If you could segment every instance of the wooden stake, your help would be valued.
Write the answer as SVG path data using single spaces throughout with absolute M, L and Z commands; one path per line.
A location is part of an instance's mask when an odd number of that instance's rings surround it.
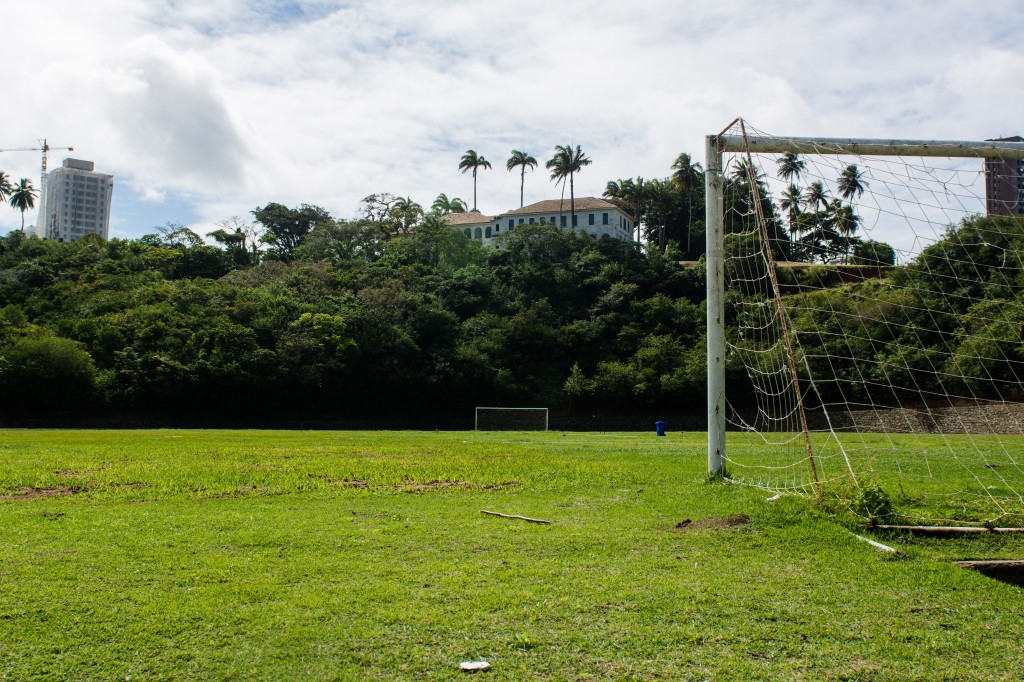
M 495 512 L 493 511 L 481 510 L 481 513 L 491 515 L 498 516 L 503 518 L 523 520 L 528 522 L 542 524 L 551 524 L 550 521 L 538 519 L 517 515 L 511 515 Z

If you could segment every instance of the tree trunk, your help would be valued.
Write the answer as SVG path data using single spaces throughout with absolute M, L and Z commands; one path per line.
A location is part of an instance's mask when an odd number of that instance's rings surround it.
M 476 211 L 477 207 L 477 191 L 476 186 L 477 174 L 477 170 L 474 166 L 473 172 L 474 190 L 474 199 L 473 210 Z
M 521 209 L 524 204 L 524 192 L 525 170 L 525 163 L 521 168 Z
M 571 222 L 570 227 L 572 232 L 576 231 L 575 230 L 576 222 L 575 216 L 574 197 L 574 190 L 573 175 L 574 174 L 570 173 L 570 184 L 571 218 Z

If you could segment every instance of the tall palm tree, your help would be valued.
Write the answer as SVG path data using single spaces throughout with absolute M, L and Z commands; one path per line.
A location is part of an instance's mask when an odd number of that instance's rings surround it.
M 694 190 L 699 186 L 702 169 L 700 162 L 694 163 L 689 154 L 684 152 L 679 155 L 672 165 L 673 172 L 672 179 L 677 188 L 682 191 L 687 192 Z
M 801 224 L 799 220 L 800 213 L 800 209 L 803 204 L 803 198 L 801 190 L 795 183 L 791 183 L 787 189 L 782 194 L 780 200 L 780 208 L 788 213 L 790 225 L 790 233 L 795 236 L 799 233 Z
M 22 178 L 16 186 L 14 186 L 9 196 L 9 202 L 11 206 L 21 211 L 21 232 L 24 233 L 24 215 L 26 211 L 34 207 L 37 193 L 30 180 L 26 178 Z
M 467 208 L 464 201 L 460 198 L 456 197 L 449 199 L 445 193 L 440 193 L 431 206 L 431 211 L 438 216 L 442 216 L 451 213 L 465 213 Z
M 6 201 L 14 189 L 7 174 L 0 169 L 0 203 Z
M 844 199 L 849 201 L 853 198 L 859 198 L 868 186 L 868 182 L 864 181 L 861 173 L 855 164 L 849 164 L 842 172 L 837 182 L 837 188 Z
M 463 174 L 469 170 L 472 170 L 474 193 L 473 212 L 477 211 L 477 188 L 476 184 L 477 178 L 477 172 L 479 168 L 489 169 L 493 166 L 482 156 L 478 155 L 475 150 L 469 149 L 463 156 L 459 164 L 459 168 Z
M 523 207 L 524 201 L 524 191 L 525 171 L 528 167 L 532 169 L 537 166 L 537 160 L 526 152 L 517 150 L 512 150 L 511 155 L 507 162 L 506 169 L 510 172 L 517 166 L 521 168 L 521 208 Z
M 551 180 L 563 183 L 563 191 L 565 179 L 569 178 L 570 190 L 572 227 L 574 231 L 575 223 L 574 186 L 574 174 L 578 172 L 584 167 L 591 164 L 592 160 L 584 155 L 579 144 L 574 150 L 571 145 L 564 146 L 556 145 L 554 157 L 546 162 L 546 168 L 551 170 Z
M 795 153 L 785 153 L 777 160 L 779 177 L 788 182 L 800 179 L 801 175 L 806 169 L 806 163 Z
M 826 209 L 829 207 L 827 192 L 821 181 L 817 181 L 810 184 L 805 191 L 804 198 L 805 204 L 813 210 L 818 211 L 819 204 Z

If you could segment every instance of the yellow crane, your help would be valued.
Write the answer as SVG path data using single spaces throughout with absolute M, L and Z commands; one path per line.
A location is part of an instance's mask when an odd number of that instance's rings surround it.
M 6 148 L 0 148 L 0 152 L 37 151 L 41 151 L 42 155 L 41 162 L 41 179 L 39 191 L 40 205 L 40 213 L 44 210 L 43 203 L 45 200 L 45 191 L 48 155 L 49 150 L 59 150 L 74 151 L 74 147 L 51 147 L 45 138 L 37 141 L 42 145 L 38 147 Z

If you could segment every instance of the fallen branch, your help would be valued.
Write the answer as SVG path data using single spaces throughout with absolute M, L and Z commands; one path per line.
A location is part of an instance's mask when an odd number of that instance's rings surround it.
M 550 521 L 538 519 L 517 515 L 511 515 L 495 512 L 493 511 L 481 510 L 481 513 L 491 515 L 498 516 L 503 518 L 523 520 L 531 523 L 550 524 Z

